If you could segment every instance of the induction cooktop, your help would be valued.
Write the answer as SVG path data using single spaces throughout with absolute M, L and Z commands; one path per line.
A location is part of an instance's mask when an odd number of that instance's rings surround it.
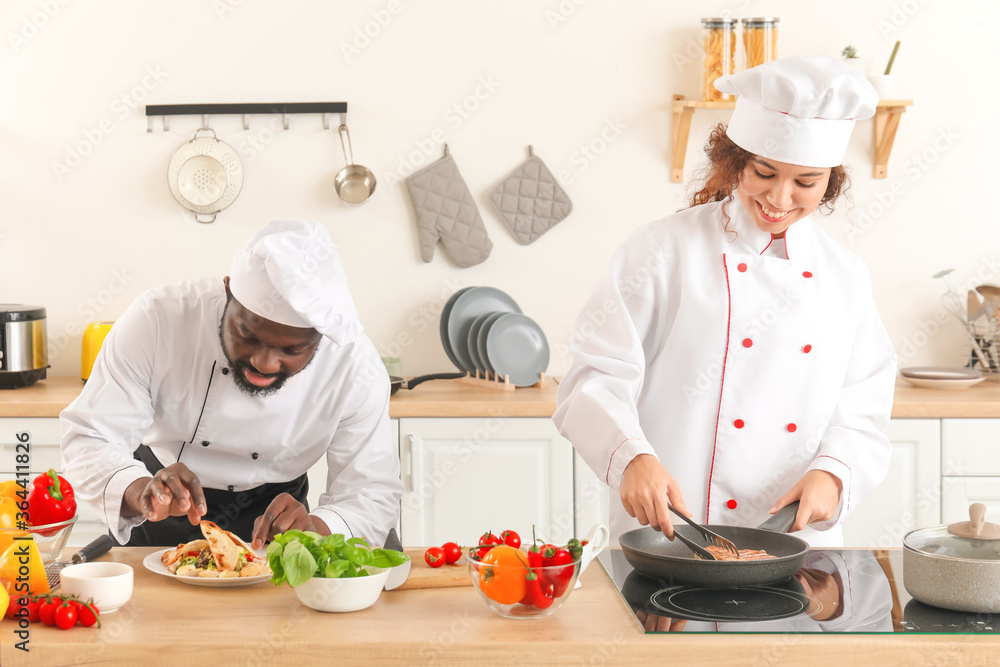
M 911 599 L 903 584 L 903 558 L 901 550 L 830 549 L 810 550 L 800 571 L 786 581 L 765 586 L 718 589 L 681 585 L 650 578 L 634 570 L 619 549 L 606 549 L 598 558 L 638 623 L 646 633 L 682 632 L 693 633 L 884 633 L 905 632 L 928 633 L 1000 633 L 1000 619 L 991 614 L 978 614 L 939 609 Z

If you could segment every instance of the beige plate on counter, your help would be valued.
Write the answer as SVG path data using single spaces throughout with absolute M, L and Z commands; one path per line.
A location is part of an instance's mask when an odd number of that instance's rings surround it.
M 165 548 L 149 554 L 143 560 L 143 565 L 150 571 L 189 585 L 214 588 L 239 587 L 260 583 L 271 580 L 271 574 L 248 577 L 224 578 L 210 578 L 178 576 L 169 572 L 161 561 L 162 555 L 174 548 Z M 262 558 L 266 555 L 261 552 L 257 552 Z
M 966 379 L 941 379 L 919 378 L 902 376 L 905 381 L 917 387 L 935 389 L 962 389 L 967 388 L 984 381 L 985 377 Z

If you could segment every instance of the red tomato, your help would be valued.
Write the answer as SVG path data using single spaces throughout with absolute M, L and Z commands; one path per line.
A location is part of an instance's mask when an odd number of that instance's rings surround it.
M 462 554 L 461 547 L 454 542 L 448 542 L 441 546 L 444 553 L 446 563 L 451 564 L 456 563 L 461 558 Z
M 479 542 L 480 548 L 477 553 L 478 557 L 481 559 L 496 545 L 502 544 L 504 542 L 499 538 L 488 531 L 480 537 Z
M 39 621 L 39 612 L 42 602 L 41 600 L 31 598 L 27 606 L 29 622 L 35 622 Z
M 80 624 L 86 627 L 90 627 L 94 625 L 98 622 L 99 610 L 96 604 L 91 603 L 89 608 L 85 605 L 80 607 L 78 611 L 78 620 Z
M 55 626 L 54 614 L 60 603 L 60 601 L 54 598 L 47 601 L 43 602 L 39 609 L 39 618 L 45 626 Z
M 56 608 L 54 614 L 54 619 L 56 626 L 63 630 L 67 630 L 71 628 L 76 624 L 78 617 L 77 608 L 70 604 L 65 603 Z
M 446 562 L 445 553 L 440 547 L 431 547 L 426 550 L 424 557 L 426 562 L 430 567 L 435 568 L 443 566 Z
M 500 538 L 503 543 L 514 548 L 519 548 L 521 544 L 521 540 L 519 536 L 515 531 L 510 530 L 506 530 L 501 533 Z

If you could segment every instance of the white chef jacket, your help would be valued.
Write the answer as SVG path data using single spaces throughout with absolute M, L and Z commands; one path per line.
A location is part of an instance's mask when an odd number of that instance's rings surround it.
M 685 503 L 696 519 L 715 524 L 757 526 L 769 517 L 768 509 L 809 470 L 826 470 L 840 479 L 844 488 L 834 517 L 796 533 L 814 546 L 838 546 L 843 542 L 839 525 L 887 474 L 891 447 L 883 432 L 890 417 L 897 357 L 874 306 L 867 269 L 860 260 L 827 237 L 808 216 L 788 228 L 779 257 L 770 251 L 781 242 L 757 227 L 737 199 L 727 205 L 732 219 L 725 230 L 721 201 L 694 207 L 639 228 L 621 247 L 578 318 L 571 339 L 574 363 L 559 385 L 554 422 L 598 476 L 618 492 L 625 467 L 637 454 L 654 454 L 678 483 Z M 610 519 L 612 539 L 641 525 L 614 501 Z
M 366 537 L 371 544 L 382 545 L 389 529 L 397 524 L 402 489 L 397 445 L 393 443 L 388 416 L 389 382 L 375 347 L 364 334 L 342 347 L 323 337 L 311 362 L 269 397 L 252 397 L 235 386 L 218 334 L 227 296 L 221 279 L 201 279 L 152 289 L 139 297 L 110 330 L 81 395 L 61 413 L 63 470 L 81 499 L 95 504 L 120 543 L 127 542 L 132 529 L 146 518 L 120 516 L 124 491 L 134 480 L 151 475 L 132 455 L 139 444 L 146 444 L 165 467 L 180 460 L 197 475 L 204 487 L 241 492 L 266 483 L 287 482 L 300 476 L 325 455 L 328 467 L 326 491 L 310 514 L 323 520 L 333 533 Z

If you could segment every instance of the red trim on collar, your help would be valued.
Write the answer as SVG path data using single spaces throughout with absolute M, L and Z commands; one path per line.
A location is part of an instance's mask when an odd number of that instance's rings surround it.
M 714 442 L 707 489 L 706 512 L 706 523 L 710 523 L 711 499 L 711 486 L 714 469 L 715 458 L 717 447 L 719 425 L 721 417 L 721 407 L 727 359 L 730 339 L 731 323 L 731 306 L 732 300 L 727 261 L 725 252 L 723 255 L 723 265 L 725 272 L 727 287 L 727 330 L 726 347 L 723 360 L 723 365 L 721 374 L 719 404 Z
M 765 248 L 761 251 L 760 251 L 759 255 L 763 255 L 773 242 L 775 236 L 771 235 L 771 239 Z

